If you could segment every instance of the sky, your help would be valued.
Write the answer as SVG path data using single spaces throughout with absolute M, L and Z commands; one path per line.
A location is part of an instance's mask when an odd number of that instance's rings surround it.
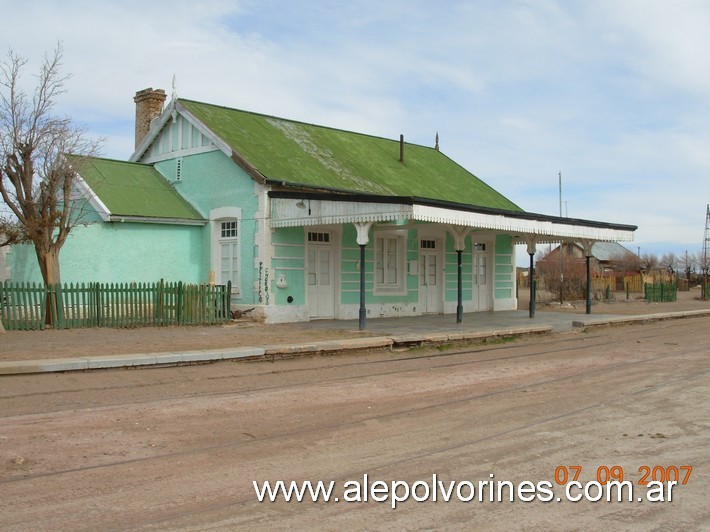
M 0 38 L 0 57 L 6 60 L 9 49 L 28 59 L 23 80 L 31 94 L 42 58 L 62 43 L 64 73 L 71 75 L 55 109 L 85 128 L 90 136 L 104 138 L 102 156 L 126 160 L 134 150 L 134 93 L 148 87 L 161 88 L 185 98 L 394 139 L 403 134 L 407 142 L 433 146 L 438 131 L 441 151 L 529 212 L 600 220 L 638 226 L 633 243 L 624 243 L 634 253 L 697 253 L 702 250 L 710 181 L 710 0 L 470 0 L 466 1 L 380 0 L 262 0 L 139 2 L 0 0 L 3 23 Z

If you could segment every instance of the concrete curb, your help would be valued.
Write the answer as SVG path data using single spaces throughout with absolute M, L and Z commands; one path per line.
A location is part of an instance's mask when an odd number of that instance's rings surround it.
M 657 321 L 695 317 L 710 316 L 710 309 L 706 310 L 681 311 L 651 314 L 646 315 L 609 317 L 596 320 L 592 320 L 582 321 L 576 320 L 572 322 L 573 327 L 585 329 L 589 329 L 597 327 L 603 327 L 635 324 L 642 323 L 651 323 Z
M 62 358 L 54 359 L 42 359 L 26 361 L 8 361 L 0 362 L 0 375 L 58 372 L 141 366 L 165 366 L 222 360 L 264 356 L 264 348 L 247 347 L 240 348 L 200 351 L 141 354 L 115 355 L 91 357 Z
M 301 355 L 330 353 L 382 348 L 403 347 L 481 340 L 532 334 L 548 334 L 554 329 L 551 325 L 535 326 L 486 331 L 446 333 L 428 333 L 388 336 L 355 338 L 296 344 L 286 344 L 199 351 L 131 354 L 22 361 L 10 361 L 0 362 L 0 375 L 9 375 L 73 371 L 127 367 L 166 366 L 234 359 L 256 359 L 270 357 L 285 357 Z

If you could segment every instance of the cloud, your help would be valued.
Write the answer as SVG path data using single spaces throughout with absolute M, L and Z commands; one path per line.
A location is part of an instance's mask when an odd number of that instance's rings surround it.
M 0 0 L 4 21 L 0 50 L 11 46 L 37 66 L 42 55 L 60 41 L 64 42 L 65 70 L 73 75 L 59 109 L 108 139 L 105 155 L 126 159 L 133 147 L 134 92 L 150 86 L 171 92 L 172 76 L 176 76 L 179 96 L 392 138 L 403 132 L 409 141 L 433 146 L 435 132 L 440 134 L 442 151 L 527 210 L 549 214 L 559 212 L 557 174 L 562 171 L 564 200 L 570 216 L 639 225 L 638 242 L 673 241 L 691 242 L 702 229 L 705 203 L 710 199 L 710 133 L 710 70 L 704 51 L 710 49 L 710 4 L 693 1 L 630 0 L 584 3 L 547 0 L 500 2 L 486 0 L 431 3 L 363 0 L 346 3 L 281 1 L 277 0 L 140 2 L 133 0 L 104 4 L 82 1 L 18 3 Z
M 662 0 L 631 0 L 623 2 L 606 0 L 600 3 L 602 10 L 614 28 L 614 34 L 624 42 L 632 56 L 639 73 L 656 83 L 662 83 L 678 89 L 702 95 L 710 90 L 710 71 L 706 52 L 710 47 L 710 34 L 706 31 L 710 24 L 710 7 L 707 3 L 690 0 L 683 0 L 675 2 L 666 2 Z

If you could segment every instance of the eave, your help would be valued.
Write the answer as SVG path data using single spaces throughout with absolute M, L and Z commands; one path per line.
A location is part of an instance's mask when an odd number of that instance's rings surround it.
M 397 221 L 413 221 L 435 223 L 510 233 L 518 244 L 533 241 L 537 244 L 587 240 L 592 241 L 627 242 L 633 240 L 633 234 L 637 226 L 589 220 L 557 217 L 534 213 L 503 210 L 414 197 L 390 197 L 361 194 L 335 194 L 272 190 L 268 193 L 271 200 L 271 224 L 273 228 L 326 225 L 363 222 L 383 223 Z M 302 200 L 308 202 L 308 209 L 299 208 L 296 204 Z
M 141 223 L 158 224 L 177 225 L 200 226 L 206 225 L 209 221 L 202 219 L 187 219 L 179 218 L 157 217 L 135 216 L 130 215 L 110 214 L 105 221 L 112 222 L 117 222 L 121 223 L 126 222 Z

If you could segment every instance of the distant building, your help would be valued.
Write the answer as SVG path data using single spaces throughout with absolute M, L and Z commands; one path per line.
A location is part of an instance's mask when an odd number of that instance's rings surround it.
M 601 275 L 606 271 L 623 271 L 629 273 L 640 273 L 639 258 L 633 253 L 617 242 L 595 242 L 592 247 L 592 270 L 594 275 Z M 562 252 L 562 261 L 569 260 L 582 261 L 586 260 L 583 247 L 576 243 L 566 242 L 553 249 L 544 257 L 544 261 L 556 264 L 560 262 L 560 252 Z

